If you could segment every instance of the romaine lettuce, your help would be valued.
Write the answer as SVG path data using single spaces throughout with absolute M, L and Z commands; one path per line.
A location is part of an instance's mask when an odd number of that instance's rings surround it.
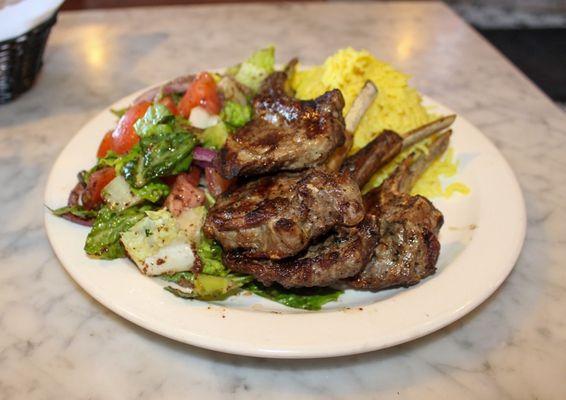
M 72 206 L 66 206 L 53 210 L 49 210 L 56 216 L 61 216 L 68 213 L 80 218 L 85 219 L 91 219 L 97 216 L 98 211 L 94 210 L 85 210 L 82 206 L 78 205 Z
M 219 276 L 226 276 L 230 271 L 222 264 L 222 249 L 218 243 L 203 236 L 197 248 L 197 253 L 202 263 L 202 273 Z
M 142 201 L 141 197 L 135 195 L 132 191 L 128 183 L 123 176 L 118 175 L 105 186 L 101 193 L 104 201 L 111 210 L 120 211 L 137 204 Z
M 151 182 L 140 188 L 132 188 L 122 175 L 117 175 L 102 191 L 102 195 L 106 204 L 111 210 L 119 211 L 140 203 L 145 200 L 154 203 L 156 203 L 169 194 L 170 190 L 168 186 L 161 182 Z
M 220 150 L 224 145 L 228 135 L 228 130 L 226 126 L 223 122 L 219 122 L 219 123 L 215 125 L 204 130 L 202 134 L 200 134 L 200 140 L 203 146 L 209 148 Z
M 175 175 L 188 169 L 192 160 L 191 153 L 196 144 L 196 140 L 194 136 L 188 132 L 180 130 L 167 132 L 163 131 L 156 132 L 150 135 L 142 137 L 140 141 L 140 154 L 137 158 L 126 163 L 122 169 L 122 173 L 131 185 L 136 188 L 140 188 L 157 178 L 171 175 Z
M 157 133 L 161 130 L 172 130 L 170 123 L 174 121 L 174 117 L 165 105 L 157 103 L 149 107 L 143 117 L 137 120 L 134 125 L 134 129 L 137 134 L 142 137 Z
M 226 299 L 226 298 L 239 292 L 243 285 L 250 282 L 253 278 L 251 276 L 231 274 L 226 276 L 217 276 L 205 274 L 180 273 L 172 275 L 163 275 L 162 278 L 170 282 L 178 283 L 179 287 L 168 286 L 164 289 L 179 297 L 187 299 L 195 299 L 207 301 L 217 301 Z
M 336 301 L 343 292 L 339 290 L 328 288 L 289 289 L 278 286 L 267 287 L 253 280 L 243 288 L 257 295 L 282 304 L 289 307 L 310 310 L 320 310 L 323 305 L 329 302 Z
M 121 241 L 125 248 L 127 253 L 139 268 L 141 272 L 147 275 L 160 275 L 164 273 L 171 273 L 190 270 L 193 266 L 195 257 L 192 250 L 183 233 L 178 227 L 174 218 L 165 208 L 157 211 L 147 211 L 146 216 L 126 231 L 121 234 Z
M 148 206 L 142 207 L 132 207 L 119 212 L 113 211 L 104 206 L 99 212 L 91 230 L 88 234 L 84 248 L 87 254 L 105 259 L 112 259 L 125 257 L 126 253 L 120 241 L 120 234 L 128 229 L 145 217 L 145 211 L 152 209 Z
M 144 200 L 155 203 L 168 196 L 170 192 L 169 186 L 164 183 L 160 182 L 151 182 L 140 188 L 132 188 L 132 192 L 137 196 Z
M 235 79 L 239 82 L 251 88 L 252 90 L 257 91 L 265 78 L 274 71 L 275 61 L 275 50 L 273 46 L 256 51 L 250 58 L 241 64 L 235 73 Z
M 252 116 L 252 110 L 250 105 L 246 104 L 245 105 L 237 103 L 233 101 L 227 101 L 224 106 L 221 112 L 221 118 L 231 127 L 236 128 L 240 127 L 244 125 L 251 120 Z

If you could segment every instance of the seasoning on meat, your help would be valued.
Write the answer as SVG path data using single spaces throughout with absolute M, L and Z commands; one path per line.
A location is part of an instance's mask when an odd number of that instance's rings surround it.
M 289 95 L 289 89 L 285 87 L 289 72 L 277 71 L 267 78 L 253 101 L 254 118 L 241 128 L 229 136 L 218 157 L 217 168 L 222 175 L 228 179 L 238 176 L 261 175 L 281 170 L 292 171 L 323 164 L 334 150 L 343 145 L 345 138 L 344 134 L 345 124 L 342 114 L 344 100 L 339 90 L 332 90 L 312 100 L 304 101 L 297 100 Z

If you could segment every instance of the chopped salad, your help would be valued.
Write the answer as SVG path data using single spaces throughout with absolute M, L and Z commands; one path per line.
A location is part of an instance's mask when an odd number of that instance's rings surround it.
M 294 308 L 317 310 L 327 303 L 336 300 L 342 292 L 331 288 L 289 290 L 278 286 L 265 287 L 248 275 L 233 273 L 222 264 L 222 249 L 219 244 L 203 235 L 202 228 L 208 210 L 219 196 L 233 185 L 234 181 L 223 178 L 214 168 L 213 161 L 229 134 L 252 119 L 251 100 L 263 81 L 275 68 L 274 47 L 258 50 L 245 61 L 221 74 L 210 72 L 180 78 L 140 95 L 128 109 L 113 111 L 119 119 L 115 128 L 105 134 L 96 152 L 97 164 L 78 174 L 78 182 L 70 194 L 68 205 L 52 211 L 56 215 L 90 227 L 84 249 L 89 256 L 107 260 L 128 257 L 142 274 L 167 280 L 166 290 L 181 298 L 210 301 L 223 300 L 242 291 L 247 291 Z

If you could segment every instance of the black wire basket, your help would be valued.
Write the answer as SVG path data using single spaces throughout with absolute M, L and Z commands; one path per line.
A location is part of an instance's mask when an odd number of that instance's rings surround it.
M 43 55 L 49 33 L 57 18 L 57 11 L 49 19 L 27 32 L 15 38 L 0 42 L 0 104 L 6 103 L 14 99 L 29 89 L 33 84 L 43 64 Z

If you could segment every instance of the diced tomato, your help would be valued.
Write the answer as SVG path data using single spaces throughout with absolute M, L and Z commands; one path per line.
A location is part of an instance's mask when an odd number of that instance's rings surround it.
M 97 157 L 100 158 L 104 158 L 107 154 L 112 148 L 112 142 L 113 144 L 112 135 L 112 131 L 108 131 L 105 135 L 99 146 L 97 153 Z
M 190 182 L 195 179 L 193 178 L 190 173 L 184 173 L 177 175 L 175 181 L 172 186 L 171 191 L 165 201 L 165 205 L 170 212 L 175 216 L 180 215 L 186 208 L 194 208 L 203 205 L 205 201 L 205 196 L 203 191 Z
M 85 209 L 94 209 L 101 205 L 103 201 L 101 193 L 105 186 L 116 177 L 115 169 L 112 167 L 105 167 L 95 172 L 90 176 L 85 190 L 82 195 L 82 202 Z
M 223 177 L 212 167 L 205 167 L 205 177 L 208 189 L 211 194 L 215 197 L 221 194 L 227 190 L 235 183 L 235 179 L 228 180 Z
M 190 170 L 185 174 L 188 182 L 192 184 L 195 188 L 199 184 L 202 171 L 201 169 L 195 166 L 191 166 Z
M 191 166 L 188 172 L 182 173 L 181 174 L 186 176 L 187 180 L 191 184 L 196 187 L 199 185 L 202 172 L 200 168 L 195 166 Z M 178 175 L 174 176 L 170 176 L 162 178 L 162 179 L 168 186 L 172 187 L 176 180 Z
M 192 109 L 197 106 L 202 106 L 205 110 L 211 114 L 216 115 L 220 112 L 221 104 L 214 79 L 209 73 L 204 72 L 199 74 L 189 86 L 187 90 L 177 107 L 179 112 L 183 117 L 188 118 Z

